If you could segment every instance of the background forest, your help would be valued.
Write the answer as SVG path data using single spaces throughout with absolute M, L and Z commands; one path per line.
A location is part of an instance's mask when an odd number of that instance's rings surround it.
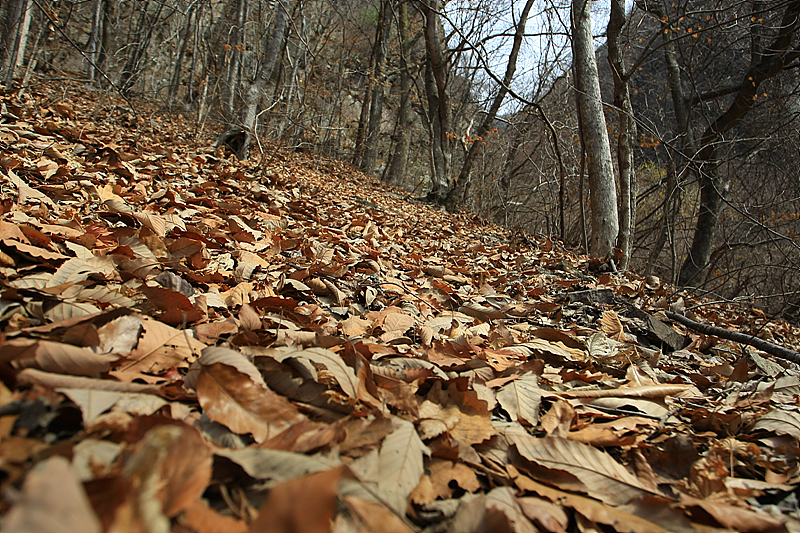
M 241 158 L 270 158 L 269 143 L 280 142 L 318 157 L 345 160 L 378 179 L 456 211 L 462 209 L 523 232 L 552 236 L 602 257 L 616 243 L 616 265 L 687 286 L 716 299 L 741 301 L 796 319 L 800 308 L 800 216 L 799 131 L 800 0 L 640 0 L 626 6 L 623 0 L 591 6 L 579 0 L 427 0 L 131 1 L 7 0 L 0 3 L 0 19 L 4 21 L 0 58 L 6 95 L 24 96 L 26 88 L 43 80 L 82 80 L 97 91 L 97 114 L 102 113 L 106 93 L 122 94 L 131 107 L 133 120 L 154 122 L 135 113 L 140 99 L 159 102 L 166 117 L 176 112 L 192 118 L 196 137 L 224 143 Z M 605 105 L 591 101 L 597 87 Z

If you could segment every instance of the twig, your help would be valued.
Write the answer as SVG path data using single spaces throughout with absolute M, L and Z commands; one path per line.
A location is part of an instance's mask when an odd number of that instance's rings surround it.
M 782 359 L 800 364 L 800 353 L 766 341 L 754 336 L 700 323 L 670 311 L 666 311 L 667 317 L 693 330 L 703 334 L 712 335 L 751 346 Z

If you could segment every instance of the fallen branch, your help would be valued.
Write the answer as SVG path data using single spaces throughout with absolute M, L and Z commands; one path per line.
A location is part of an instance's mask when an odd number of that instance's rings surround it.
M 739 332 L 732 331 L 718 327 L 700 323 L 670 311 L 666 311 L 667 317 L 699 333 L 716 336 L 722 338 L 751 346 L 782 359 L 800 364 L 800 353 L 766 341 L 756 337 Z

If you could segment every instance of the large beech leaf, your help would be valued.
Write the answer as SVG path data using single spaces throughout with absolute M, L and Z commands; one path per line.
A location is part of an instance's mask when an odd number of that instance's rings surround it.
M 329 533 L 336 509 L 337 501 L 337 488 L 342 475 L 346 473 L 346 466 L 341 466 L 331 470 L 309 474 L 283 483 L 272 488 L 259 512 L 259 516 L 251 526 L 250 531 L 255 532 L 268 531 L 272 533 Z
M 759 418 L 753 427 L 753 430 L 759 430 L 768 431 L 780 435 L 789 435 L 800 440 L 800 415 L 796 412 L 785 411 L 774 409 Z
M 76 258 L 71 258 L 62 264 L 47 283 L 47 287 L 54 287 L 70 283 L 77 283 L 86 280 L 92 273 L 99 272 L 96 268 L 83 260 Z
M 234 450 L 220 449 L 215 451 L 215 455 L 226 459 L 240 466 L 250 477 L 266 483 L 266 487 L 308 474 L 332 469 L 342 464 L 338 458 L 321 455 L 310 456 L 302 454 L 280 450 L 249 447 L 242 449 Z
M 496 487 L 487 494 L 485 502 L 487 510 L 493 509 L 503 513 L 512 527 L 515 533 L 536 533 L 537 530 L 524 514 L 515 496 L 515 490 L 510 487 Z
M 9 533 L 56 533 L 67 532 L 98 533 L 102 531 L 100 522 L 90 504 L 83 487 L 68 461 L 60 456 L 54 456 L 38 464 L 28 476 L 23 486 L 21 494 L 17 496 L 16 504 L 3 521 L 3 531 Z
M 136 511 L 142 514 L 161 514 L 167 518 L 174 517 L 199 498 L 211 479 L 212 453 L 199 431 L 182 423 L 164 424 L 150 429 L 138 443 L 135 450 L 125 464 L 123 475 L 127 491 L 139 504 Z M 138 517 L 152 524 L 148 517 Z
M 513 426 L 506 431 L 506 438 L 513 444 L 524 458 L 542 467 L 567 472 L 577 478 L 589 495 L 613 505 L 621 505 L 652 492 L 635 476 L 618 463 L 609 455 L 592 446 L 556 437 L 536 438 L 527 433 L 519 426 Z M 575 485 L 568 488 L 576 488 Z
M 13 362 L 17 366 L 29 368 L 37 368 L 47 372 L 92 377 L 98 377 L 109 369 L 111 363 L 117 360 L 119 356 L 98 354 L 86 348 L 44 340 L 36 341 L 28 339 L 15 339 L 4 343 L 0 361 Z
M 525 424 L 535 426 L 538 422 L 542 392 L 538 385 L 538 380 L 535 374 L 529 373 L 519 379 L 510 382 L 500 389 L 497 395 L 497 399 L 503 409 L 511 416 L 512 420 Z
M 425 446 L 417 433 L 413 424 L 400 418 L 394 418 L 395 430 L 385 438 L 381 447 L 378 460 L 379 477 L 378 488 L 388 504 L 401 515 L 405 514 L 408 497 L 418 484 L 424 472 L 423 455 L 430 454 L 430 450 Z
M 325 367 L 333 376 L 344 392 L 351 398 L 356 398 L 359 384 L 358 379 L 353 368 L 349 367 L 339 355 L 328 349 L 314 347 L 309 349 L 292 351 L 287 354 L 286 357 L 314 363 Z
M 142 323 L 143 333 L 136 348 L 130 355 L 127 361 L 119 370 L 158 373 L 173 366 L 180 367 L 186 367 L 195 357 L 195 353 L 206 346 L 195 339 L 186 331 L 176 329 L 151 318 L 145 318 Z
M 235 433 L 244 434 L 249 432 L 258 443 L 276 435 L 303 418 L 287 399 L 269 390 L 255 367 L 239 353 L 226 348 L 213 347 L 205 349 L 198 363 L 201 368 L 196 378 L 196 388 L 198 399 L 205 413 L 211 420 L 226 426 Z

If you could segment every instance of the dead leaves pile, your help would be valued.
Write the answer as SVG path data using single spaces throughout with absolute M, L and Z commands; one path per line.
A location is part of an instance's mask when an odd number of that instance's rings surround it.
M 273 149 L 257 163 L 239 163 L 220 148 L 189 143 L 191 125 L 140 120 L 122 107 L 95 108 L 96 97 L 70 87 L 65 95 L 43 88 L 37 94 L 4 94 L 0 128 L 2 197 L 0 223 L 0 373 L 0 482 L 3 531 L 225 532 L 590 531 L 800 531 L 798 368 L 737 346 L 669 327 L 657 311 L 680 303 L 658 279 L 597 272 L 598 263 L 542 238 L 522 247 L 502 229 L 416 205 L 336 162 L 316 161 Z M 756 329 L 776 342 L 793 343 L 798 338 L 790 326 L 716 306 L 698 317 L 722 326 Z

